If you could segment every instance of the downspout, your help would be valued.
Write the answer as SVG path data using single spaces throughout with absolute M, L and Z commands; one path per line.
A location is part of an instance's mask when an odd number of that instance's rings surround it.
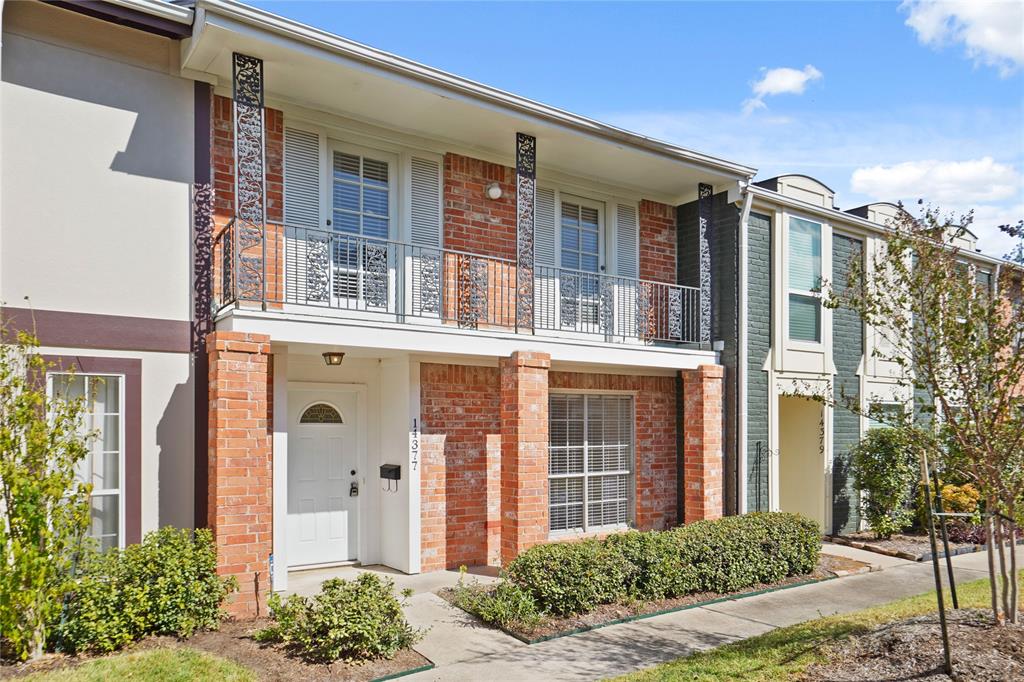
M 753 196 L 749 189 L 749 178 L 747 183 L 742 183 L 741 192 L 743 199 L 739 228 L 739 278 L 738 343 L 739 347 L 737 377 L 738 406 L 737 425 L 737 510 L 740 515 L 747 512 L 747 460 L 748 456 L 747 429 L 748 326 L 748 272 L 749 266 L 748 225 Z

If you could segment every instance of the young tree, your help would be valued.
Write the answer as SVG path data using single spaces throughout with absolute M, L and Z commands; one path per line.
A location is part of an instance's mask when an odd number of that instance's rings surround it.
M 955 221 L 931 207 L 922 207 L 916 216 L 901 207 L 900 217 L 893 222 L 885 248 L 851 262 L 849 282 L 841 291 L 826 284 L 825 305 L 851 308 L 886 341 L 872 349 L 878 358 L 895 364 L 904 390 L 915 396 L 917 418 L 912 424 L 893 418 L 890 425 L 905 430 L 915 447 L 950 470 L 974 482 L 990 516 L 989 561 L 993 614 L 997 622 L 1017 621 L 1018 603 L 1014 541 L 1016 525 L 1024 512 L 1024 309 L 1020 295 L 1021 268 L 1003 263 L 993 282 L 981 276 L 962 244 L 973 215 Z M 846 407 L 858 413 L 863 411 L 858 401 L 842 399 Z M 932 414 L 943 428 L 921 428 Z M 871 416 L 885 421 L 888 415 L 873 411 Z
M 22 659 L 41 656 L 47 640 L 47 627 L 59 614 L 71 576 L 73 559 L 88 525 L 90 486 L 76 480 L 76 466 L 87 454 L 87 437 L 81 429 L 85 399 L 68 400 L 46 396 L 46 363 L 33 336 L 24 333 L 10 334 L 0 323 L 0 644 L 10 650 L 0 653 Z

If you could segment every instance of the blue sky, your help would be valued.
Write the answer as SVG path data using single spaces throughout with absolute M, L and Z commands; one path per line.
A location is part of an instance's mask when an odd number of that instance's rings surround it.
M 251 2 L 264 9 L 517 94 L 759 168 L 759 179 L 790 171 L 812 175 L 834 188 L 842 209 L 877 200 L 912 200 L 921 196 L 953 211 L 976 209 L 976 227 L 986 251 L 1002 254 L 1010 246 L 993 225 L 1024 218 L 1024 2 L 930 2 L 717 2 L 601 3 L 409 2 Z

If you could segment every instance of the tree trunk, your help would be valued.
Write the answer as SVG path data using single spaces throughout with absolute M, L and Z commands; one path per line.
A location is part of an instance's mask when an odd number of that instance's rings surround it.
M 1000 515 L 996 519 L 997 537 L 999 557 L 999 564 L 1002 588 L 1002 604 L 1004 615 L 1010 617 L 1009 582 L 1009 578 L 1007 572 L 1007 566 L 1004 543 L 1004 535 L 1005 521 Z
M 987 558 L 989 574 L 991 605 L 994 620 L 996 624 L 1001 624 L 1002 620 L 999 608 L 998 581 L 995 564 L 995 516 L 989 515 L 987 519 Z
M 1017 526 L 1015 521 L 1008 522 L 1010 533 L 1010 581 L 1011 585 L 1010 592 L 1010 608 L 1008 616 L 1011 623 L 1018 623 L 1019 598 L 1019 592 L 1016 555 L 1017 546 L 1016 533 Z

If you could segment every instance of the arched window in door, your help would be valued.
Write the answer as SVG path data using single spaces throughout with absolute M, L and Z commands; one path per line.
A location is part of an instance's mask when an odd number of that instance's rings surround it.
M 307 408 L 302 414 L 299 421 L 300 424 L 344 424 L 341 414 L 334 407 L 326 403 L 315 403 Z

